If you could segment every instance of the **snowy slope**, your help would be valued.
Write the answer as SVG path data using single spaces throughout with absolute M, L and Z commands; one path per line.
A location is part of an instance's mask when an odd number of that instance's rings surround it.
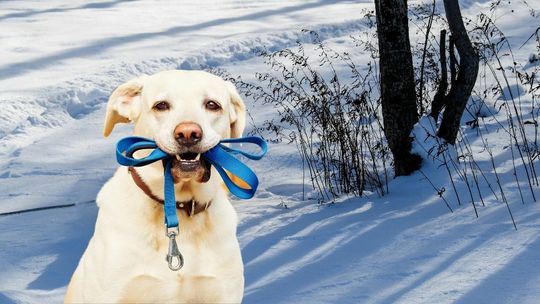
M 118 127 L 109 139 L 101 138 L 103 107 L 110 92 L 115 86 L 141 73 L 152 73 L 163 69 L 219 67 L 249 80 L 255 71 L 264 70 L 264 64 L 250 52 L 261 45 L 273 50 L 294 46 L 297 40 L 308 41 L 300 29 L 308 27 L 319 31 L 323 40 L 337 48 L 350 49 L 355 62 L 362 63 L 367 59 L 347 37 L 367 29 L 359 10 L 372 7 L 371 1 L 199 1 L 197 5 L 175 1 L 105 1 L 101 2 L 53 1 L 0 1 L 1 42 L 0 55 L 0 213 L 38 207 L 71 204 L 75 206 L 0 217 L 0 303 L 29 303 L 60 302 L 67 283 L 92 233 L 97 209 L 93 201 L 97 192 L 116 167 L 113 151 L 116 140 L 130 133 L 130 126 Z M 527 204 L 521 204 L 513 186 L 508 152 L 495 150 L 519 230 L 514 231 L 505 206 L 493 198 L 487 198 L 485 207 L 478 206 L 480 218 L 475 217 L 470 204 L 459 206 L 448 196 L 455 211 L 451 214 L 421 173 L 393 180 L 390 185 L 391 193 L 386 197 L 344 198 L 335 204 L 318 205 L 311 201 L 302 201 L 302 175 L 294 145 L 271 145 L 271 154 L 260 162 L 249 162 L 261 179 L 261 189 L 254 200 L 233 202 L 240 217 L 239 234 L 245 265 L 246 284 L 245 299 L 246 303 L 443 303 L 537 303 L 540 298 L 540 205 L 526 195 Z M 523 24 L 513 22 L 511 17 L 500 19 L 506 30 L 519 46 L 540 22 L 522 12 Z M 435 164 L 428 162 L 423 170 L 440 185 L 449 188 L 449 181 Z M 488 7 L 488 2 L 466 1 L 464 15 L 471 16 Z M 271 109 L 253 106 L 251 99 L 246 101 L 256 121 L 272 115 Z M 532 49 L 516 50 L 517 57 L 524 62 Z M 504 143 L 502 136 L 494 131 L 489 137 L 493 143 Z

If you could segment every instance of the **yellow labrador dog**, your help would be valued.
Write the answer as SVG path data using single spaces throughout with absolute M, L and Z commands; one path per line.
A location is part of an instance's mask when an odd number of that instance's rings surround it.
M 200 155 L 215 145 L 221 138 L 240 137 L 245 126 L 245 106 L 233 84 L 206 72 L 174 70 L 137 78 L 117 87 L 108 102 L 103 135 L 108 136 L 117 122 L 133 122 L 135 135 L 154 139 L 162 150 L 177 156 L 172 169 L 175 185 L 180 231 L 177 242 L 186 264 L 178 271 L 170 270 L 165 260 L 169 239 L 165 236 L 163 205 L 163 168 L 161 162 L 134 169 L 121 166 L 100 191 L 96 199 L 99 210 L 94 234 L 69 284 L 65 298 L 65 303 L 238 303 L 242 301 L 244 284 L 243 266 L 239 245 L 236 237 L 237 215 L 230 202 L 219 175 Z

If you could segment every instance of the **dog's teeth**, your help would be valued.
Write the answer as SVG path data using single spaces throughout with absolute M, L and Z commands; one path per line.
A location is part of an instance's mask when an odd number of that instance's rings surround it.
M 176 154 L 178 155 L 175 155 L 177 160 L 181 160 L 181 159 L 180 155 Z
M 195 160 L 199 160 L 201 155 L 202 154 L 197 154 L 197 157 L 196 155 Z

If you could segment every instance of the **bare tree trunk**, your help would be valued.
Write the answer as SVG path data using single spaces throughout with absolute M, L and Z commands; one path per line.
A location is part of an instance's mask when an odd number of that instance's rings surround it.
M 455 54 L 455 45 L 454 38 L 451 34 L 449 37 L 449 54 L 450 66 L 451 86 L 453 86 L 454 85 L 457 79 L 457 67 L 458 65 L 457 60 Z
M 408 30 L 407 0 L 375 0 L 376 10 L 378 39 L 380 59 L 382 112 L 384 123 L 384 130 L 389 146 L 394 158 L 394 166 L 395 176 L 408 175 L 419 168 L 421 161 L 421 157 L 410 152 L 412 139 L 410 133 L 414 125 L 418 120 L 415 89 L 414 75 Z
M 435 13 L 436 5 L 435 0 L 434 0 L 432 6 L 432 11 L 429 18 L 426 30 L 422 56 L 420 71 L 420 81 L 419 88 L 418 101 L 420 109 L 419 114 L 423 115 L 425 111 L 424 110 L 423 98 L 424 78 L 425 64 L 427 52 L 429 37 L 431 30 Z
M 447 96 L 446 107 L 443 114 L 443 118 L 438 132 L 438 136 L 446 140 L 448 143 L 455 144 L 460 125 L 461 118 L 476 81 L 479 65 L 479 58 L 472 45 L 467 34 L 462 18 L 458 2 L 457 0 L 444 0 L 444 3 L 447 19 L 452 36 L 455 40 L 455 44 L 460 57 L 459 69 L 456 81 L 452 85 L 450 91 Z
M 441 75 L 441 79 L 433 100 L 430 115 L 437 121 L 441 110 L 446 102 L 446 94 L 448 87 L 447 65 L 446 54 L 446 30 L 442 29 L 440 33 L 440 53 Z

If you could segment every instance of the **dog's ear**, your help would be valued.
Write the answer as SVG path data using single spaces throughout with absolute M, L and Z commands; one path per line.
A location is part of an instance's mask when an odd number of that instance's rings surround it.
M 230 97 L 230 107 L 229 111 L 230 115 L 230 119 L 231 137 L 236 138 L 241 137 L 245 127 L 246 123 L 246 107 L 237 90 L 233 83 L 228 81 L 226 82 Z
M 143 81 L 146 76 L 142 76 L 131 80 L 121 85 L 113 91 L 108 101 L 104 126 L 103 133 L 105 137 L 109 136 L 116 123 L 127 123 L 137 119 L 141 111 L 141 94 L 143 87 Z

